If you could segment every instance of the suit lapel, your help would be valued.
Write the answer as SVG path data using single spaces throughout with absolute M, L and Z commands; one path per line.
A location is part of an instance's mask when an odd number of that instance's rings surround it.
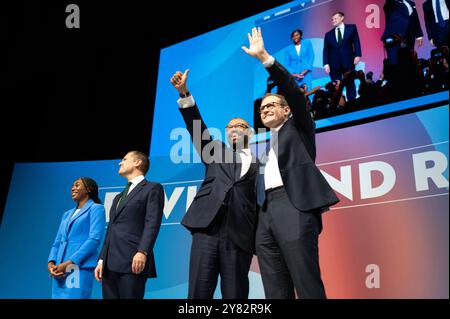
M 343 44 L 346 38 L 348 38 L 350 31 L 349 27 L 346 23 L 345 25 L 343 35 L 343 39 L 341 45 Z
M 400 7 L 402 13 L 405 15 L 409 16 L 409 11 L 406 5 L 401 1 L 398 2 L 398 3 Z M 410 4 L 409 1 L 408 3 Z
M 68 234 L 70 230 L 70 228 L 73 222 L 88 211 L 89 209 L 94 203 L 92 200 L 88 200 L 86 203 L 77 214 L 74 218 L 71 217 L 76 209 L 69 215 L 69 219 L 66 228 L 66 233 Z
M 121 196 L 121 193 L 119 193 L 114 199 L 112 205 L 110 209 L 110 221 L 112 221 L 115 217 L 117 210 L 118 207 L 117 206 L 119 200 Z
M 239 164 L 238 177 L 237 175 L 236 181 L 242 180 L 247 178 L 253 175 L 254 174 L 258 167 L 258 162 L 259 162 L 256 156 L 252 154 L 252 159 L 248 170 L 244 176 L 240 177 L 240 173 L 242 168 L 242 164 Z
M 242 168 L 242 164 L 240 154 L 236 152 L 235 154 L 236 158 L 236 162 L 234 164 L 234 181 L 238 181 L 240 178 Z
M 133 198 L 134 197 L 140 192 L 145 185 L 146 185 L 147 181 L 145 179 L 142 181 L 137 185 L 136 186 L 119 205 L 115 214 L 114 219 L 117 219 L 120 214 L 123 210 L 124 208 Z
M 334 27 L 331 32 L 330 31 L 331 35 L 332 41 L 335 46 L 335 47 L 339 47 L 337 40 L 336 30 Z
M 228 147 L 224 149 L 224 163 L 223 167 L 227 169 L 224 169 L 224 170 L 230 179 L 230 180 L 234 180 L 235 178 L 235 171 L 236 167 L 235 166 L 234 153 L 231 148 L 228 148 Z
M 69 225 L 72 216 L 76 210 L 76 206 L 75 208 L 71 209 L 68 214 L 64 221 L 65 222 L 64 229 L 64 233 L 67 238 Z
M 251 163 L 248 171 L 244 177 L 249 177 L 254 175 L 252 174 L 255 174 L 259 165 L 258 166 L 258 161 L 256 157 L 252 155 L 252 163 Z M 253 162 L 253 159 L 256 158 L 256 162 Z

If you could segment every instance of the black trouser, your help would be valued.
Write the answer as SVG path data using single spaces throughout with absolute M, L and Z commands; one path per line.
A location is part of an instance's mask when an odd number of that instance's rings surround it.
M 355 66 L 352 64 L 353 65 L 349 68 L 344 68 L 341 64 L 341 66 L 330 67 L 330 77 L 332 81 L 334 81 L 338 80 L 342 81 L 346 72 L 355 70 Z M 354 100 L 356 97 L 356 88 L 354 79 L 352 78 L 347 82 L 346 87 L 346 95 L 347 101 Z
M 396 65 L 400 63 L 401 62 L 408 62 L 399 60 L 399 51 L 401 50 L 402 46 L 398 44 L 391 47 L 389 47 L 385 48 L 388 61 L 391 65 Z M 415 39 L 414 33 L 411 27 L 411 25 L 403 36 L 401 34 L 402 40 L 405 43 L 402 45 L 405 45 L 404 50 L 413 51 L 415 47 L 416 37 Z
M 436 35 L 434 40 L 434 44 L 436 47 L 447 46 L 449 45 L 449 20 L 446 20 L 443 26 L 442 27 L 437 24 L 436 29 Z
M 217 285 L 218 276 L 220 275 L 221 281 L 221 288 L 222 298 L 227 299 L 248 299 L 249 287 L 248 274 L 252 258 L 252 255 L 239 248 L 227 238 L 226 217 L 226 206 L 223 206 L 216 218 L 208 229 L 193 233 L 193 235 L 190 258 L 189 279 L 189 287 L 188 298 L 193 299 L 212 299 Z
M 284 188 L 280 187 L 266 194 L 266 201 L 260 212 L 256 237 L 256 251 L 261 272 L 266 299 L 295 299 L 294 286 L 300 298 L 326 298 L 325 292 L 320 273 L 318 250 L 318 237 L 322 229 L 321 214 L 305 213 L 298 210 L 292 205 Z
M 102 287 L 102 294 L 104 299 L 143 299 L 144 297 L 147 278 L 143 276 L 130 273 L 119 273 L 109 270 L 106 265 L 103 272 Z

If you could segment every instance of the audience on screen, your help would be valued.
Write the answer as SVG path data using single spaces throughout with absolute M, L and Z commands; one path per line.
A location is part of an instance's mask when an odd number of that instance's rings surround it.
M 376 81 L 373 72 L 354 71 L 346 72 L 342 81 L 332 81 L 323 86 L 317 86 L 309 89 L 305 84 L 301 87 L 305 92 L 312 117 L 316 120 L 384 104 L 448 90 L 449 52 L 448 46 L 432 49 L 429 59 L 419 59 L 416 52 L 405 48 L 398 49 L 398 60 L 397 64 L 391 64 L 388 59 L 384 59 L 382 72 Z M 345 96 L 344 89 L 347 83 L 354 80 L 359 80 L 358 99 L 348 101 Z M 275 92 L 276 89 L 268 78 L 267 92 Z

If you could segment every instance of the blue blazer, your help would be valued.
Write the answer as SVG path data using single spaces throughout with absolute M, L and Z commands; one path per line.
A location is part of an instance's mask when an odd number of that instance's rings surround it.
M 65 261 L 70 260 L 80 268 L 91 268 L 97 265 L 98 252 L 105 228 L 106 223 L 105 218 L 105 210 L 103 205 L 96 204 L 90 199 L 81 209 L 75 217 L 71 218 L 76 209 L 74 208 L 64 213 L 56 237 L 49 254 L 48 261 L 54 261 L 57 265 Z
M 287 69 L 291 74 L 300 73 L 306 70 L 311 70 L 306 75 L 303 80 L 295 79 L 299 85 L 304 83 L 308 86 L 308 90 L 311 90 L 313 63 L 315 58 L 313 48 L 311 42 L 308 40 L 302 40 L 299 55 L 296 50 L 295 45 L 291 45 L 286 49 L 285 54 L 285 64 Z
M 343 68 L 349 70 L 353 68 L 354 62 L 354 58 L 357 56 L 361 57 L 362 55 L 360 41 L 356 25 L 354 24 L 345 24 L 345 26 L 342 43 L 338 46 L 335 33 L 335 28 L 327 32 L 324 39 L 323 60 L 324 65 L 329 65 L 331 69 L 338 69 Z
M 383 8 L 385 13 L 386 23 L 385 30 L 383 34 L 381 39 L 384 40 L 387 38 L 397 34 L 407 38 L 412 37 L 415 39 L 423 36 L 416 7 L 414 2 L 407 0 L 413 9 L 412 15 L 410 16 L 407 8 L 401 1 L 397 0 L 387 0 Z

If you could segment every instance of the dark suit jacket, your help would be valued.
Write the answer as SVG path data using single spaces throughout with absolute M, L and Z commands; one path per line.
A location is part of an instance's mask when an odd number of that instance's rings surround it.
M 439 31 L 439 24 L 437 23 L 436 22 L 432 4 L 433 3 L 431 2 L 435 0 L 428 0 L 423 3 L 423 7 L 425 22 L 426 29 L 428 36 L 429 39 L 435 39 L 439 36 L 437 34 Z M 450 8 L 450 0 L 446 0 L 445 2 L 447 6 L 447 8 Z
M 274 82 L 278 84 L 279 92 L 286 98 L 291 110 L 292 116 L 282 127 L 278 133 L 278 163 L 282 180 L 288 196 L 292 204 L 299 210 L 305 212 L 321 212 L 340 201 L 315 164 L 316 153 L 315 138 L 315 124 L 307 110 L 305 99 L 294 79 L 290 74 L 282 65 L 275 61 L 274 65 L 267 69 Z
M 400 35 L 406 39 L 410 42 L 415 40 L 415 39 L 423 36 L 422 30 L 420 24 L 418 14 L 414 2 L 407 0 L 413 9 L 412 15 L 410 16 L 407 8 L 401 1 L 397 0 L 387 0 L 383 8 L 385 13 L 386 23 L 385 30 L 383 34 L 381 39 L 383 40 L 394 35 Z
M 192 138 L 194 133 L 194 120 L 201 124 L 201 133 L 205 132 L 207 139 L 201 141 L 194 141 L 194 145 L 200 156 L 204 151 L 213 156 L 201 156 L 202 160 L 206 167 L 205 178 L 200 188 L 182 221 L 183 225 L 192 233 L 209 227 L 224 203 L 228 205 L 226 225 L 228 237 L 233 243 L 248 253 L 254 253 L 254 237 L 256 226 L 256 192 L 255 188 L 257 172 L 256 157 L 246 174 L 240 179 L 241 163 L 232 163 L 233 153 L 222 141 L 212 140 L 202 119 L 197 106 L 180 109 L 187 128 Z
M 131 268 L 133 256 L 139 251 L 143 251 L 147 253 L 147 261 L 144 269 L 141 275 L 147 277 L 156 277 L 156 273 L 153 250 L 154 245 L 160 228 L 164 205 L 164 193 L 161 184 L 150 182 L 144 179 L 129 193 L 124 201 L 117 207 L 121 194 L 118 194 L 113 201 L 110 212 L 110 218 L 104 244 L 99 259 L 103 259 L 104 264 L 112 271 L 120 273 L 132 273 Z
M 352 24 L 345 24 L 345 27 L 342 44 L 338 45 L 335 33 L 335 28 L 327 32 L 324 39 L 323 62 L 324 65 L 330 64 L 329 65 L 331 69 L 342 67 L 346 69 L 352 69 L 354 62 L 354 58 L 357 56 L 361 57 L 362 55 L 360 41 L 356 25 Z

